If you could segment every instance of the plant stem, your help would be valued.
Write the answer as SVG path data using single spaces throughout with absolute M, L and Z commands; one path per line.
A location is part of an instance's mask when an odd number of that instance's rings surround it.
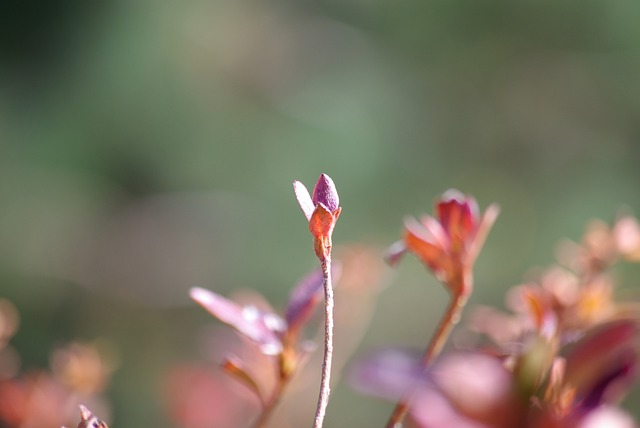
M 447 309 L 443 315 L 433 336 L 422 358 L 422 365 L 426 368 L 441 351 L 449 336 L 452 329 L 458 322 L 462 311 L 468 299 L 469 294 L 466 287 L 464 292 L 457 296 L 453 296 Z M 394 409 L 392 414 L 387 423 L 386 428 L 401 428 L 403 420 L 407 414 L 413 394 L 411 394 L 399 401 Z
M 333 289 L 331 281 L 331 253 L 320 259 L 323 277 L 323 283 L 325 295 L 325 329 L 324 352 L 321 383 L 320 390 L 313 428 L 322 428 L 330 393 L 330 381 L 332 360 L 333 348 L 333 335 L 334 321 L 333 317 L 334 305 Z
M 279 377 L 277 382 L 271 395 L 268 401 L 264 403 L 262 411 L 258 418 L 254 424 L 254 428 L 260 428 L 265 427 L 271 415 L 281 396 L 288 379 L 286 378 Z

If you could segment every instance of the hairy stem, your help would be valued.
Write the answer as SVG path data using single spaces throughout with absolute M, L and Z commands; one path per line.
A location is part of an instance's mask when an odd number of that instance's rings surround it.
M 469 293 L 465 290 L 470 290 L 470 280 L 468 280 L 465 287 L 461 288 L 464 292 L 452 297 L 451 301 L 446 311 L 443 315 L 434 334 L 431 339 L 422 359 L 422 363 L 425 368 L 438 356 L 447 340 L 452 329 L 458 322 L 462 311 L 468 299 Z M 397 403 L 387 423 L 386 428 L 400 428 L 409 408 L 412 398 L 412 393 Z
M 323 277 L 323 283 L 325 294 L 325 329 L 324 352 L 321 383 L 320 390 L 313 428 L 322 428 L 330 393 L 330 381 L 332 360 L 333 348 L 333 333 L 334 323 L 333 316 L 334 306 L 333 287 L 331 281 L 331 258 L 330 254 L 320 259 Z

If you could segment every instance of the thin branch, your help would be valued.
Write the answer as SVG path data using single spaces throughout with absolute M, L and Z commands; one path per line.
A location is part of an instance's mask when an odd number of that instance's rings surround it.
M 269 420 L 281 396 L 288 379 L 286 378 L 279 377 L 277 382 L 271 395 L 268 401 L 264 403 L 262 411 L 258 418 L 254 424 L 254 428 L 261 428 L 266 427 Z
M 443 315 L 433 336 L 422 358 L 422 363 L 425 368 L 438 356 L 447 340 L 453 327 L 457 324 L 468 299 L 471 279 L 466 279 L 466 287 L 460 288 L 466 291 L 457 296 L 453 296 L 449 305 L 446 311 Z M 387 423 L 386 428 L 398 428 L 402 427 L 402 423 L 409 409 L 413 394 L 410 394 L 398 402 L 391 415 Z
M 323 277 L 323 284 L 325 292 L 325 337 L 321 384 L 314 424 L 314 428 L 322 428 L 330 393 L 330 381 L 332 360 L 333 348 L 333 335 L 334 321 L 333 316 L 334 306 L 333 287 L 331 281 L 331 258 L 330 253 L 321 259 L 321 265 Z

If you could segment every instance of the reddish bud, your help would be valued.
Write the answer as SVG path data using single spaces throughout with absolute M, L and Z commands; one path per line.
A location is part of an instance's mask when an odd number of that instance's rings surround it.
M 329 212 L 335 212 L 339 207 L 339 197 L 333 181 L 329 176 L 323 173 L 319 178 L 314 188 L 312 199 L 314 206 L 321 204 L 324 205 Z
M 489 206 L 481 218 L 476 200 L 470 196 L 466 196 L 456 190 L 448 190 L 436 203 L 436 218 L 429 216 L 424 216 L 418 221 L 414 219 L 405 220 L 404 240 L 391 246 L 387 259 L 392 264 L 396 264 L 407 250 L 417 256 L 436 276 L 440 280 L 446 283 L 452 293 L 456 295 L 470 293 L 470 283 L 464 284 L 464 276 L 469 273 L 484 241 L 499 212 L 498 206 L 493 205 Z
M 336 222 L 341 212 L 338 194 L 332 179 L 327 174 L 322 174 L 317 182 L 313 192 L 313 197 L 310 196 L 308 191 L 304 185 L 298 181 L 294 181 L 294 191 L 297 200 L 303 212 L 309 223 L 309 229 L 314 239 L 314 248 L 317 256 L 322 260 L 327 258 L 331 251 L 331 236 Z
M 462 250 L 464 245 L 474 238 L 476 233 L 479 221 L 479 214 L 476 200 L 472 197 L 466 196 L 454 189 L 445 192 L 437 204 L 437 211 L 440 223 L 445 233 L 450 239 L 451 247 L 453 251 Z

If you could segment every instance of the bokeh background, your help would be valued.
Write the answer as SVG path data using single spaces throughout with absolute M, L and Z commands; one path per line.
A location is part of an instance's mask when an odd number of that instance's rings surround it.
M 502 305 L 504 291 L 521 281 L 531 267 L 552 264 L 555 243 L 563 236 L 578 240 L 589 218 L 612 220 L 621 209 L 640 212 L 640 3 L 628 2 L 422 1 L 360 1 L 218 0 L 182 2 L 68 1 L 7 2 L 0 5 L 0 295 L 15 303 L 22 321 L 12 346 L 19 352 L 23 369 L 48 366 L 51 349 L 73 340 L 106 340 L 118 364 L 106 393 L 114 409 L 109 420 L 118 428 L 178 426 L 166 414 L 166 375 L 180 361 L 204 361 L 202 335 L 217 323 L 188 299 L 188 288 L 197 285 L 228 295 L 240 288 L 256 288 L 279 308 L 285 303 L 290 287 L 316 264 L 305 222 L 292 194 L 291 181 L 297 178 L 312 187 L 321 171 L 334 177 L 344 210 L 334 236 L 336 245 L 359 242 L 381 250 L 398 238 L 404 216 L 430 211 L 434 197 L 451 186 L 475 195 L 483 207 L 497 201 L 503 210 L 476 268 L 477 290 L 471 302 Z M 416 261 L 409 260 L 393 273 L 386 273 L 375 311 L 356 355 L 369 347 L 390 344 L 422 347 L 446 303 L 447 295 Z M 342 381 L 335 389 L 326 424 L 332 427 L 380 425 L 392 406 L 355 395 Z M 638 269 L 622 269 L 621 283 L 627 290 L 637 286 Z

